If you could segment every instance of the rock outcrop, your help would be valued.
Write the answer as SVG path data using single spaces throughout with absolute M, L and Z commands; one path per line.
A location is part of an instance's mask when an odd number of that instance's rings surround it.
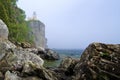
M 45 26 L 41 21 L 37 20 L 33 20 L 29 21 L 29 26 L 31 29 L 32 30 L 31 35 L 33 35 L 34 39 L 35 47 L 38 48 L 40 47 L 45 48 L 47 47 L 47 40 L 45 36 Z
M 4 39 L 8 39 L 8 34 L 9 32 L 7 27 L 5 23 L 0 19 L 0 38 Z
M 5 39 L 2 36 L 0 39 L 0 80 L 53 80 L 51 79 L 57 80 L 57 77 L 53 75 L 56 74 L 52 71 L 50 71 L 44 68 L 43 66 L 44 62 L 40 57 L 35 54 L 31 52 L 27 49 L 23 49 L 22 47 L 17 47 L 12 43 L 8 40 L 7 39 L 7 35 Z M 0 34 L 7 34 L 8 36 L 8 33 L 4 33 L 4 32 Z M 3 28 L 4 30 L 4 27 Z
M 59 60 L 60 58 L 59 54 L 56 52 L 50 49 L 45 49 L 44 53 L 45 51 L 44 55 L 43 53 L 42 55 L 40 51 L 38 51 L 38 54 L 40 54 L 41 58 L 48 60 Z
M 68 57 L 63 60 L 62 61 L 59 67 L 60 68 L 54 69 L 53 69 L 56 74 L 58 75 L 58 79 L 61 80 L 120 80 L 120 44 L 109 44 L 97 43 L 93 43 L 89 45 L 83 53 L 80 58 L 80 60 L 73 59 L 69 57 Z
M 115 44 L 117 45 L 109 44 L 97 43 L 93 43 L 89 45 L 83 53 L 81 57 L 79 62 L 76 65 L 74 69 L 75 74 L 73 75 L 75 75 L 74 80 L 120 80 L 120 44 Z

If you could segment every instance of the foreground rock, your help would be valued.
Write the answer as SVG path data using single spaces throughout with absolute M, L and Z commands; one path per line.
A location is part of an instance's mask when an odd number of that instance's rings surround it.
M 60 64 L 59 68 L 63 70 L 64 70 L 66 75 L 70 76 L 74 74 L 74 71 L 73 70 L 75 66 L 79 61 L 78 59 L 74 59 L 70 57 L 65 57 L 67 58 L 64 58 Z
M 91 44 L 90 44 L 83 53 L 81 57 L 79 62 L 77 64 L 74 69 L 75 75 L 74 73 L 75 77 L 74 75 L 74 80 L 120 80 L 120 45 L 118 44 L 115 45 L 111 44 L 110 44 L 95 43 Z
M 0 77 L 1 79 L 10 80 L 119 80 L 120 78 L 120 53 L 119 55 L 120 49 L 120 45 L 108 45 L 100 43 L 94 43 L 90 45 L 89 46 L 83 53 L 80 59 L 80 60 L 73 59 L 69 57 L 68 57 L 63 60 L 58 68 L 47 69 L 42 66 L 43 64 L 43 60 L 35 54 L 32 53 L 24 49 L 20 48 L 12 47 L 13 45 L 13 43 L 11 47 L 13 48 L 8 47 L 9 44 L 7 44 L 8 42 L 1 41 L 0 44 L 1 44 L 0 49 L 0 71 L 1 72 Z
M 59 67 L 59 68 L 54 70 L 59 76 L 60 78 L 58 79 L 65 80 L 120 80 L 120 45 L 118 44 L 115 45 L 111 44 L 95 43 L 93 43 L 89 45 L 83 53 L 80 58 L 80 60 L 73 59 L 69 57 L 65 58 L 61 63 Z
M 54 72 L 46 69 L 43 67 L 44 61 L 38 56 L 27 49 L 23 49 L 22 47 L 17 47 L 12 43 L 8 40 L 6 39 L 9 37 L 3 38 L 5 37 L 0 36 L 0 80 L 57 80 L 57 77 L 56 77 Z M 7 35 L 9 34 L 5 31 L 1 32 L 1 34 L 5 34 Z M 3 26 L 3 28 L 4 30 L 4 27 L 7 28 L 6 26 Z M 1 24 L 0 26 L 1 28 Z
M 60 64 L 60 66 L 56 69 L 52 70 L 55 72 L 56 72 L 56 73 L 58 76 L 58 80 L 72 80 L 74 76 L 73 76 L 75 72 L 73 70 L 75 66 L 79 61 L 79 59 L 74 59 L 70 57 L 65 57 L 67 58 L 64 58 Z
M 44 61 L 38 56 L 35 54 L 31 52 L 30 52 L 26 49 L 18 48 L 13 44 L 11 43 L 7 40 L 1 40 L 0 43 L 0 70 L 1 74 L 0 73 L 0 78 L 6 80 L 58 80 L 56 76 L 56 73 L 53 71 L 45 69 L 43 66 Z M 5 75 L 2 76 L 2 74 L 3 74 Z
M 94 43 L 90 44 L 83 53 L 79 60 L 73 59 L 69 57 L 68 57 L 63 60 L 58 68 L 51 68 L 47 69 L 43 67 L 44 61 L 40 58 L 42 57 L 41 55 L 42 53 L 44 57 L 48 59 L 54 59 L 59 58 L 58 55 L 54 54 L 54 52 L 50 50 L 36 49 L 24 49 L 21 47 L 17 47 L 8 40 L 7 41 L 8 32 L 6 28 L 6 26 L 1 25 L 0 25 L 0 67 L 0 80 L 120 80 L 120 44 L 113 45 L 113 44 Z M 47 57 L 44 56 L 47 55 Z M 1 24 L 1 20 L 0 23 Z M 1 27 L 2 26 L 2 29 Z M 41 56 L 38 56 L 39 55 Z

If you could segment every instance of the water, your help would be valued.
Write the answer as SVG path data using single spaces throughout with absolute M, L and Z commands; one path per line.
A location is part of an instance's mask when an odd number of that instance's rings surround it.
M 46 61 L 45 59 L 45 63 L 44 66 L 47 67 L 58 67 L 60 63 L 62 60 L 63 59 L 66 57 L 69 57 L 67 56 L 74 58 L 78 58 L 79 59 L 83 51 L 81 48 L 81 50 L 77 49 L 52 49 L 55 51 L 60 55 L 60 60 L 54 61 Z
M 58 49 L 54 50 L 58 53 L 59 53 L 59 54 L 61 58 L 65 58 L 65 57 L 69 56 L 73 58 L 80 58 L 81 54 L 83 51 L 84 50 L 72 49 Z

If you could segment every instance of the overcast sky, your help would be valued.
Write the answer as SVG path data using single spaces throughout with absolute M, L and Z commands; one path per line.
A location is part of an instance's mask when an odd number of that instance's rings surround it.
M 78 49 L 87 47 L 90 43 L 94 42 L 111 43 L 120 44 L 120 0 L 19 0 L 18 5 L 21 8 L 26 12 L 27 17 L 32 17 L 33 12 L 35 11 L 37 14 L 37 19 L 38 19 L 43 22 L 46 26 L 46 36 L 48 40 L 48 46 L 51 48 L 68 48 L 66 49 L 76 48 Z

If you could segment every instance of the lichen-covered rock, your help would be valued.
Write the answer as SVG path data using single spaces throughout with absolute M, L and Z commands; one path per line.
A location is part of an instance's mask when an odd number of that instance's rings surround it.
M 6 40 L 0 39 L 0 50 L 2 51 L 11 49 L 15 49 L 17 47 L 15 45 L 8 40 Z M 0 53 L 1 53 L 1 52 L 0 51 Z
M 78 59 L 74 59 L 70 57 L 65 57 L 67 58 L 64 58 L 60 64 L 59 68 L 64 70 L 65 71 L 65 75 L 73 75 L 74 74 L 73 70 L 75 66 L 78 62 L 79 60 Z
M 51 70 L 48 70 L 43 67 L 42 69 L 38 69 L 37 72 L 39 77 L 44 80 L 58 80 L 58 78 L 55 72 Z
M 12 49 L 15 49 L 17 47 L 9 41 L 7 40 L 2 40 L 1 38 L 0 43 L 0 71 L 3 72 L 8 70 L 12 67 L 9 66 L 14 64 L 11 64 L 12 61 L 16 59 L 16 55 L 12 52 Z
M 3 80 L 23 80 L 21 78 L 16 75 L 18 74 L 12 73 L 9 71 L 8 70 L 5 74 L 5 79 Z
M 38 56 L 37 55 L 25 50 L 26 49 L 15 49 L 13 52 L 18 56 L 17 59 L 18 57 L 17 64 L 22 65 L 26 64 L 26 62 L 29 63 L 34 64 L 36 67 L 37 68 L 41 67 L 43 65 L 44 61 Z
M 0 40 L 0 71 L 4 73 L 8 70 L 21 70 L 22 69 L 25 64 L 26 66 L 26 62 L 29 63 L 33 64 L 35 67 L 33 68 L 39 68 L 43 65 L 44 61 L 38 56 L 37 55 L 32 53 L 32 52 L 27 51 L 26 49 L 18 48 L 13 44 L 9 41 L 7 40 Z
M 12 50 L 8 50 L 2 51 L 4 52 L 0 54 L 4 57 L 1 57 L 0 65 L 1 63 L 0 68 L 1 72 L 4 72 L 8 70 L 21 70 L 23 67 L 24 66 L 26 65 L 26 61 L 28 63 L 30 63 L 36 67 L 33 68 L 39 68 L 43 65 L 44 61 L 38 56 L 35 54 L 29 52 L 22 49 L 16 49 Z M 31 64 L 27 64 L 29 65 Z M 31 68 L 30 70 L 32 70 Z
M 83 53 L 78 64 L 76 65 L 74 69 L 75 75 L 74 80 L 120 80 L 120 45 L 118 44 L 115 45 L 111 44 L 95 43 L 93 43 L 89 45 Z
M 60 64 L 60 66 L 59 67 L 67 70 L 69 67 L 75 65 L 79 60 L 71 58 L 72 57 L 65 57 Z
M 8 27 L 1 22 L 0 25 L 0 80 L 58 80 L 56 76 L 54 75 L 57 74 L 53 72 L 53 71 L 45 69 L 43 66 L 44 62 L 43 59 L 41 59 L 39 55 L 33 54 L 39 52 L 38 48 L 36 52 L 36 49 L 35 48 L 31 50 L 32 49 L 28 49 L 28 47 L 24 46 L 22 46 L 26 48 L 27 49 L 23 49 L 23 48 L 19 46 L 20 47 L 16 47 L 14 44 L 7 40 L 8 34 L 6 28 Z
M 5 23 L 0 19 L 0 39 L 8 39 L 8 34 L 9 32 L 7 27 Z
M 0 79 L 4 79 L 3 78 L 6 80 L 58 80 L 56 76 L 56 73 L 54 71 L 48 70 L 43 67 L 44 62 L 40 57 L 35 54 L 30 51 L 32 50 L 26 49 L 22 49 L 24 48 L 17 47 L 7 40 L 3 40 L 5 41 L 0 41 L 0 68 L 1 74 L 6 74 L 4 75 L 5 77 L 5 78 L 1 76 Z
M 52 71 L 56 72 L 57 75 L 59 80 L 72 80 L 72 76 L 73 76 L 75 72 L 73 70 L 75 66 L 79 61 L 79 59 L 74 59 L 70 57 L 67 57 L 63 59 L 60 64 L 58 68 L 57 68 Z

